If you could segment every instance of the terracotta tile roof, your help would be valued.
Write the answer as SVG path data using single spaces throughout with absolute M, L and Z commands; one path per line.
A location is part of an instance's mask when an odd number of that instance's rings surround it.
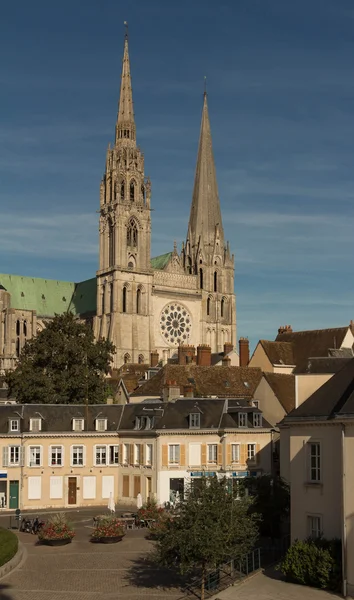
M 265 379 L 271 388 L 286 412 L 287 414 L 294 409 L 295 405 L 295 376 L 291 374 L 265 373 L 263 375 Z
M 151 367 L 147 364 L 130 363 L 122 365 L 119 369 L 113 369 L 111 373 L 111 378 L 107 379 L 113 388 L 118 385 L 120 380 L 123 380 L 129 394 L 135 390 L 138 386 L 140 381 L 144 376 L 147 370 Z
M 260 368 L 229 366 L 214 366 L 208 367 L 193 365 L 180 365 L 166 364 L 157 374 L 149 380 L 145 382 L 136 390 L 130 395 L 135 396 L 161 396 L 165 385 L 169 381 L 176 381 L 176 385 L 180 387 L 182 395 L 184 386 L 189 385 L 193 385 L 195 397 L 206 397 L 210 396 L 229 397 L 252 397 L 255 390 L 262 376 L 262 372 Z
M 264 340 L 260 340 L 260 344 L 261 344 L 268 358 L 273 365 L 278 364 L 291 365 L 295 365 L 295 360 L 293 350 L 293 344 L 289 342 L 272 341 Z

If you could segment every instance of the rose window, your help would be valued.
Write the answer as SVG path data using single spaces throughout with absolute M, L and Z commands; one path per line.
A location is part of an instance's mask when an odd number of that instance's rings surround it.
M 162 336 L 167 343 L 178 346 L 178 345 L 187 343 L 190 336 L 191 328 L 191 319 L 190 315 L 183 305 L 178 303 L 173 303 L 166 306 L 163 310 L 160 317 L 160 328 Z

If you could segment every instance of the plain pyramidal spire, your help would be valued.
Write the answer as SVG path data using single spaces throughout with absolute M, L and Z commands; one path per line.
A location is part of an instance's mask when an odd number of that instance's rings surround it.
M 134 115 L 134 111 L 132 89 L 132 83 L 130 65 L 128 41 L 128 26 L 126 21 L 125 23 L 126 31 L 125 35 L 121 81 L 120 93 L 116 129 L 116 143 L 136 143 L 136 129 Z
M 201 242 L 205 249 L 210 248 L 211 251 L 214 247 L 215 237 L 217 231 L 222 245 L 224 237 L 216 176 L 216 172 L 212 146 L 212 141 L 207 99 L 206 84 L 205 85 L 204 96 L 197 162 L 195 176 L 191 210 L 188 231 L 188 237 L 192 246 L 197 247 Z

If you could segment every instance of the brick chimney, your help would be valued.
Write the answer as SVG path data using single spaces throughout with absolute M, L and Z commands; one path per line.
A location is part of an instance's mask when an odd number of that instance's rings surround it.
M 150 367 L 153 367 L 151 368 L 158 366 L 159 358 L 159 354 L 156 350 L 150 353 Z
M 164 403 L 180 397 L 181 393 L 180 388 L 176 381 L 172 380 L 168 381 L 167 381 L 163 389 L 163 394 L 162 394 Z
M 198 345 L 197 350 L 197 365 L 200 366 L 211 366 L 211 350 L 210 346 L 203 344 L 202 345 Z
M 231 342 L 228 342 L 224 343 L 224 356 L 225 356 L 233 351 L 234 348 L 232 343 Z
M 280 326 L 278 330 L 278 334 L 288 333 L 292 333 L 293 332 L 292 327 L 291 325 L 286 325 L 284 326 Z
M 222 359 L 222 366 L 224 366 L 229 367 L 231 364 L 231 360 L 229 356 L 224 356 Z
M 194 396 L 194 389 L 192 384 L 188 384 L 184 386 L 184 397 L 187 398 L 193 398 Z
M 195 362 L 195 347 L 192 345 L 182 345 L 178 347 L 178 364 L 181 365 L 190 364 Z
M 244 367 L 248 366 L 249 360 L 250 359 L 249 352 L 249 342 L 248 338 L 241 337 L 239 340 L 239 366 Z

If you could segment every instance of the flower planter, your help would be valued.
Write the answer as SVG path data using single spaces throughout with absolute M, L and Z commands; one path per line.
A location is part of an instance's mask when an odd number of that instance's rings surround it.
M 124 536 L 125 535 L 119 535 L 121 536 L 107 537 L 93 538 L 93 540 L 99 542 L 99 543 L 108 544 L 116 543 L 122 540 Z
M 41 542 L 46 545 L 55 547 L 59 546 L 63 546 L 68 544 L 71 543 L 72 539 L 70 538 L 63 538 L 61 539 L 42 539 Z

